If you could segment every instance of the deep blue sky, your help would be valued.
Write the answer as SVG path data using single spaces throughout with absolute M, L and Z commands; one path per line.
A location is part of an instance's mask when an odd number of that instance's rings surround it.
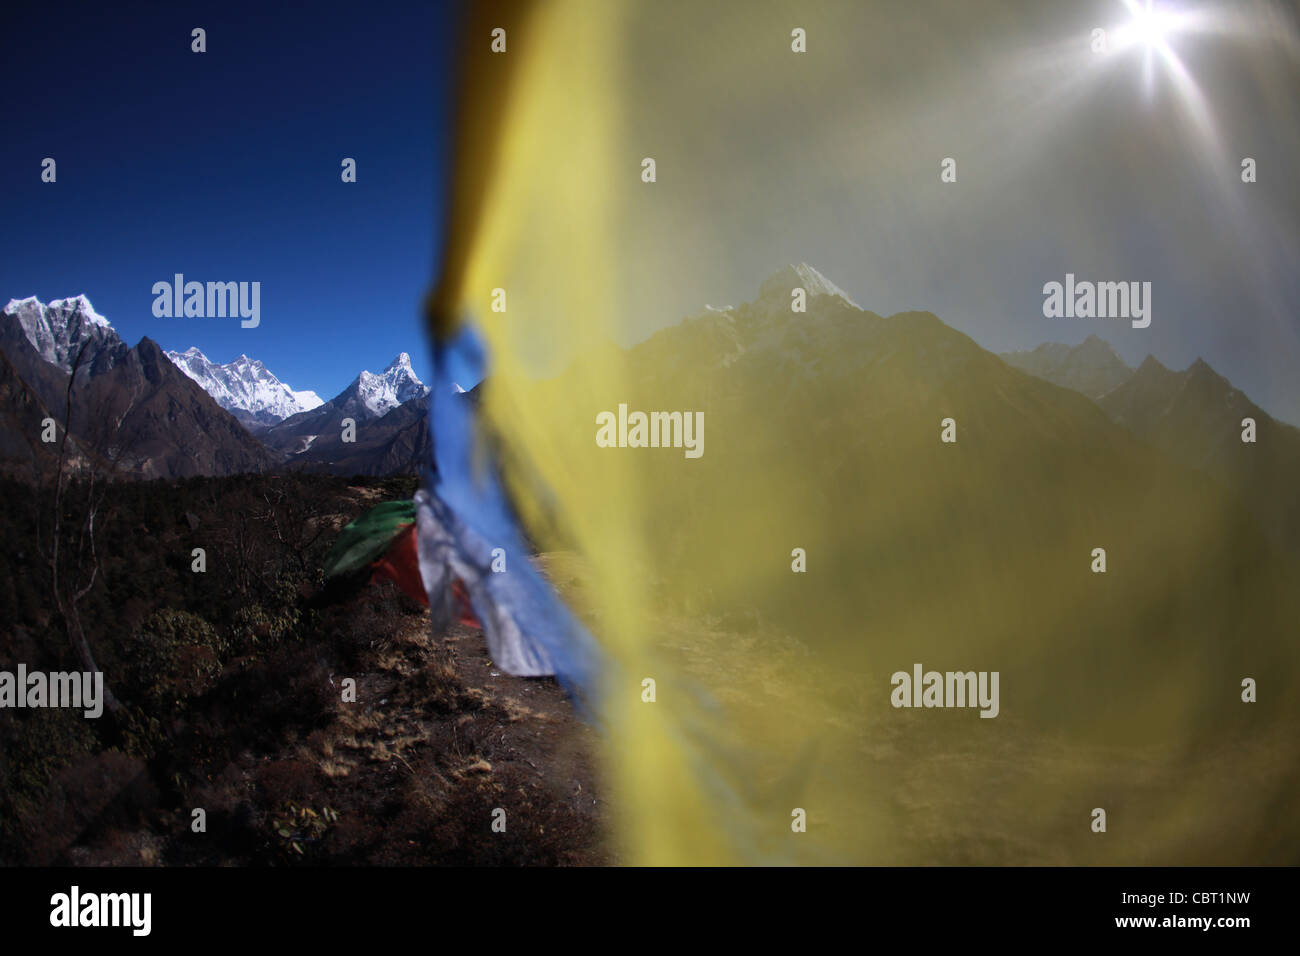
M 444 175 L 455 10 L 449 3 L 367 4 L 46 4 L 2 12 L 6 146 L 0 153 L 5 231 L 0 250 L 0 302 L 33 294 L 43 301 L 84 293 L 131 345 L 147 335 L 171 350 L 197 346 L 218 363 L 248 353 L 296 389 L 312 388 L 328 401 L 365 368 L 379 372 L 399 351 L 410 351 L 417 373 L 428 382 L 431 365 L 417 307 L 435 270 L 435 234 Z M 261 281 L 261 326 L 242 330 L 237 319 L 153 317 L 151 285 L 178 272 L 195 281 Z M 46 155 L 57 160 L 57 184 L 40 182 L 40 163 Z M 207 29 L 207 53 L 191 53 L 191 29 Z M 358 182 L 341 183 L 342 158 L 357 159 Z

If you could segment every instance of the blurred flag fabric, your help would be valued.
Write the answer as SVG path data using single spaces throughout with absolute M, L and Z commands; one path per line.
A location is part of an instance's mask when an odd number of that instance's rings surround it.
M 324 562 L 323 575 L 325 580 L 345 579 L 363 570 L 371 570 L 370 580 L 387 579 L 410 598 L 428 606 L 429 598 L 419 563 L 417 540 L 417 502 L 409 499 L 381 503 L 344 527 Z M 471 610 L 468 594 L 461 579 L 451 578 L 442 583 L 451 592 L 442 599 L 449 605 L 454 605 L 457 621 L 472 627 L 483 627 Z
M 655 659 L 652 621 L 645 612 L 651 585 L 641 548 L 638 463 L 595 454 L 593 401 L 608 403 L 619 392 L 622 375 L 614 350 L 604 348 L 617 330 L 618 276 L 614 226 L 622 215 L 619 180 L 638 185 L 640 158 L 628 154 L 620 60 L 629 27 L 620 4 L 508 3 L 475 8 L 469 17 L 465 57 L 455 171 L 440 279 L 428 306 L 436 356 L 431 423 L 436 471 L 433 494 L 421 500 L 421 552 L 430 576 L 457 565 L 487 626 L 508 635 L 494 643 L 494 659 L 513 674 L 555 673 L 589 705 L 603 733 L 620 848 L 626 860 L 643 864 L 756 861 L 735 783 L 718 770 L 721 757 L 707 693 Z M 530 565 L 516 516 L 545 549 L 561 549 L 581 563 L 587 588 L 600 599 L 578 620 Z M 446 398 L 453 369 L 479 364 L 486 379 L 482 426 L 477 431 L 464 404 Z M 539 375 L 552 374 L 596 347 L 604 354 L 580 370 L 575 394 L 533 393 Z M 507 663 L 498 656 L 497 644 L 531 647 L 531 654 Z M 503 548 L 509 568 L 503 575 L 489 571 L 491 548 Z M 454 546 L 424 527 L 448 529 Z M 481 342 L 463 320 L 472 319 L 484 335 Z M 600 634 L 599 653 L 587 627 Z
M 836 108 L 894 87 L 857 58 L 844 15 L 869 36 L 868 5 L 550 1 L 474 4 L 466 15 L 454 158 L 438 275 L 426 306 L 434 352 L 431 474 L 416 501 L 419 557 L 436 622 L 449 616 L 448 580 L 463 579 L 497 662 L 514 675 L 557 674 L 598 725 L 618 858 L 637 864 L 1232 861 L 1236 847 L 1265 845 L 1256 819 L 1285 789 L 1266 752 L 1232 751 L 1236 774 L 1259 783 L 1249 796 L 1237 791 L 1213 756 L 1252 731 L 1234 690 L 1241 675 L 1294 668 L 1279 636 L 1293 605 L 1279 596 L 1289 566 L 1271 563 L 1232 505 L 1123 438 L 1091 405 L 1015 372 L 931 315 L 867 313 L 803 265 L 775 273 L 751 304 L 710 310 L 682 299 L 706 272 L 725 290 L 761 284 L 746 242 L 812 216 L 831 237 L 939 222 L 899 206 L 899 181 L 872 172 L 905 168 L 903 127 L 846 126 Z M 976 711 L 893 708 L 890 675 L 914 669 L 1001 673 L 1001 712 L 985 720 Z M 602 447 L 598 426 L 631 410 L 702 422 L 698 447 Z M 1094 807 L 1126 808 L 1126 837 L 1104 842 L 1087 825 Z M 1099 540 L 1139 574 L 1089 574 L 1088 555 Z M 451 385 L 468 367 L 484 379 L 478 407 L 453 398 Z M 983 147 L 998 137 L 980 123 L 985 111 L 946 114 Z M 1261 739 L 1270 740 L 1287 706 L 1260 703 Z M 940 442 L 940 422 L 955 415 L 960 441 Z M 818 57 L 791 53 L 803 25 Z M 1222 554 L 1245 555 L 1239 574 L 1213 563 Z M 790 312 L 805 285 L 807 313 Z

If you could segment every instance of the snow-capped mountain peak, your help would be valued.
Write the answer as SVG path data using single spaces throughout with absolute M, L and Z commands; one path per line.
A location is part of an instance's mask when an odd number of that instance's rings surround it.
M 816 269 L 805 262 L 786 266 L 762 283 L 760 290 L 760 297 L 779 295 L 789 300 L 791 290 L 797 287 L 803 288 L 809 297 L 820 295 L 837 296 L 855 308 L 861 308 L 843 290 L 832 282 Z
M 2 314 L 16 319 L 28 341 L 44 360 L 69 371 L 80 348 L 88 342 L 89 351 L 83 358 L 83 364 L 94 359 L 106 349 L 111 349 L 124 344 L 107 319 L 95 311 L 85 294 L 73 297 L 53 300 L 46 305 L 34 296 L 10 300 Z
M 111 328 L 111 324 L 106 318 L 95 311 L 88 298 L 84 294 L 69 298 L 53 300 L 48 304 L 50 309 L 66 313 L 70 315 L 76 314 L 92 324 L 105 328 Z
M 364 370 L 354 382 L 352 388 L 358 401 L 374 416 L 382 416 L 392 409 L 412 399 L 426 396 L 428 389 L 413 372 L 409 353 L 401 351 L 382 373 L 376 374 Z
M 196 382 L 224 408 L 232 412 L 241 411 L 264 421 L 278 421 L 295 414 L 321 406 L 323 402 L 313 390 L 295 391 L 281 381 L 259 360 L 251 360 L 245 354 L 224 365 L 213 363 L 195 346 L 183 352 L 168 351 L 167 356 L 179 369 Z

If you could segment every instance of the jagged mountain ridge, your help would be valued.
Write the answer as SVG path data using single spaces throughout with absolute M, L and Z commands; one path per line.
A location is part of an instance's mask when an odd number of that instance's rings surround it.
M 1082 344 L 1074 346 L 1057 343 L 1045 343 L 1032 350 L 1001 353 L 1001 358 L 1010 364 L 1046 380 L 1097 399 L 1127 381 L 1133 372 L 1111 345 L 1095 335 L 1089 335 Z
M 420 474 L 432 454 L 428 418 L 432 393 L 408 400 L 379 418 L 357 423 L 354 442 L 343 443 L 341 431 L 329 430 L 316 435 L 304 449 L 288 460 L 293 466 L 345 475 L 382 476 L 392 474 Z M 453 383 L 448 400 L 477 403 L 481 396 L 481 385 L 467 391 Z
M 82 350 L 71 410 L 73 440 L 70 450 L 77 461 L 92 460 L 127 477 L 168 477 L 301 467 L 368 475 L 417 472 L 428 453 L 427 388 L 413 372 L 409 353 L 402 352 L 379 374 L 364 371 L 328 404 L 311 391 L 294 391 L 281 382 L 260 361 L 243 356 L 222 366 L 212 362 L 198 348 L 164 353 L 148 338 L 131 349 L 84 295 L 45 304 L 34 297 L 12 300 L 0 316 L 0 347 L 7 363 L 3 385 L 19 408 L 36 408 L 61 425 L 67 416 L 69 368 Z M 32 444 L 30 414 L 0 423 L 0 456 L 7 471 L 28 473 L 34 461 L 47 462 L 46 447 Z M 357 421 L 356 443 L 342 443 L 342 419 Z M 237 422 L 215 413 L 200 393 Z M 266 442 L 256 441 L 248 432 L 265 437 L 273 429 Z
M 165 353 L 174 364 L 203 387 L 219 404 L 249 426 L 270 426 L 292 415 L 319 407 L 324 401 L 312 390 L 295 391 L 281 381 L 260 361 L 241 354 L 237 359 L 225 364 L 214 363 L 195 346 L 182 353 L 173 351 Z
M 276 463 L 276 458 L 227 411 L 219 406 L 211 396 L 173 364 L 155 342 L 145 336 L 112 370 L 89 379 L 76 393 L 81 399 L 79 408 L 74 407 L 72 431 L 89 439 L 92 445 L 129 474 L 146 478 L 173 478 L 269 471 Z
M 1274 542 L 1293 554 L 1300 555 L 1300 443 L 1300 429 L 1272 417 L 1199 357 L 1181 373 L 1169 369 L 1149 355 L 1129 380 L 1101 398 L 1099 405 L 1112 419 L 1172 459 L 1209 475 L 1241 496 Z M 1255 442 L 1242 441 L 1245 418 L 1255 421 Z
M 617 381 L 582 364 L 511 399 L 558 411 L 549 446 L 562 449 L 573 471 L 600 474 L 629 462 L 637 485 L 655 492 L 632 500 L 648 567 L 670 568 L 689 555 L 709 555 L 668 586 L 692 607 L 722 615 L 743 614 L 748 606 L 805 641 L 837 634 L 855 671 L 933 659 L 998 660 L 1009 686 L 1017 681 L 1020 712 L 1050 723 L 1066 707 L 1093 708 L 1093 682 L 1111 679 L 1106 654 L 1130 655 L 1135 675 L 1177 657 L 1189 687 L 1210 694 L 1213 675 L 1270 661 L 1277 590 L 1285 569 L 1241 495 L 1173 460 L 1115 421 L 1088 397 L 1019 370 L 928 312 L 876 315 L 835 294 L 810 295 L 806 314 L 790 312 L 793 268 L 769 281 L 754 301 L 692 317 L 630 348 Z M 619 404 L 642 410 L 697 410 L 704 415 L 707 450 L 697 461 L 658 447 L 612 452 L 593 443 L 592 421 Z M 762 589 L 734 569 L 753 553 L 771 555 Z M 616 469 L 590 510 L 623 513 Z M 1090 573 L 1089 556 L 1099 545 L 1123 559 L 1105 576 Z M 1097 739 L 1124 720 L 1118 710 L 1097 714 Z M 791 547 L 809 555 L 809 575 L 791 575 Z M 1170 727 L 1144 714 L 1143 734 Z M 956 441 L 941 440 L 942 422 L 952 419 Z
M 288 456 L 299 455 L 310 449 L 318 439 L 341 436 L 344 419 L 351 419 L 359 425 L 377 421 L 400 406 L 427 397 L 428 389 L 418 378 L 411 367 L 409 353 L 401 352 L 379 375 L 364 370 L 339 395 L 313 409 L 295 414 L 266 430 L 261 437 L 267 445 Z
M 1003 353 L 1003 359 L 1031 374 L 1091 397 L 1111 419 L 1174 461 L 1210 476 L 1242 499 L 1273 542 L 1291 554 L 1300 554 L 1300 497 L 1293 492 L 1300 484 L 1300 429 L 1273 418 L 1200 357 L 1182 371 L 1173 371 L 1150 355 L 1134 370 L 1127 367 L 1109 344 L 1092 335 L 1078 347 L 1048 342 L 1029 352 Z M 1256 421 L 1256 442 L 1242 442 L 1243 419 Z
M 0 349 L 23 388 L 11 382 L 12 391 L 30 410 L 37 403 L 62 431 L 65 420 L 78 455 L 124 478 L 169 478 L 265 471 L 277 460 L 197 384 L 173 365 L 156 343 L 147 338 L 128 348 L 106 318 L 96 313 L 85 295 L 44 305 L 34 298 L 14 300 L 0 313 Z M 2 443 L 15 450 L 32 441 L 30 415 L 3 422 L 10 432 Z M 80 353 L 75 382 L 69 372 Z

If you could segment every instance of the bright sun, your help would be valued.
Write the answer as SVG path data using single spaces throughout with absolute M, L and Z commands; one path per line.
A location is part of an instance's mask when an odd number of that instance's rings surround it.
M 1169 30 L 1171 25 L 1169 15 L 1161 11 L 1154 10 L 1151 4 L 1151 0 L 1148 0 L 1147 5 L 1135 13 L 1132 25 L 1136 38 L 1148 46 L 1155 46 L 1162 42 Z
M 1155 8 L 1151 0 L 1124 0 L 1132 15 L 1130 22 L 1121 29 L 1121 42 L 1124 46 L 1140 43 L 1148 49 L 1156 49 L 1163 46 L 1167 37 L 1177 26 L 1175 17 L 1169 12 Z

